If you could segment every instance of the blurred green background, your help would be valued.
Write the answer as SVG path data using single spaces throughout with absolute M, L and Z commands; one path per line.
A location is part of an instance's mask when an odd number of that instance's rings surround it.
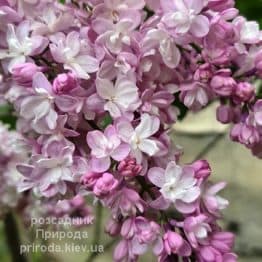
M 239 8 L 240 12 L 244 15 L 249 19 L 253 20 L 257 20 L 262 26 L 262 0 L 236 0 L 237 7 Z
M 239 261 L 246 262 L 262 262 L 262 202 L 261 198 L 262 186 L 262 165 L 260 160 L 253 158 L 245 148 L 229 141 L 225 136 L 214 150 L 209 153 L 207 157 L 213 167 L 214 175 L 214 180 L 223 180 L 228 181 L 228 188 L 225 192 L 225 196 L 230 200 L 231 204 L 225 215 L 225 222 L 224 227 L 236 233 L 237 237 L 236 250 L 240 255 Z M 180 128 L 180 133 L 175 137 L 175 142 L 186 148 L 184 152 L 190 152 L 184 159 L 185 162 L 189 161 L 207 144 L 216 136 L 215 130 L 210 130 L 210 126 L 215 114 L 214 110 L 210 109 L 205 116 L 201 116 L 203 120 L 197 119 L 201 124 L 201 128 L 195 123 L 190 120 L 190 128 L 186 124 Z M 236 0 L 237 6 L 242 14 L 249 19 L 258 21 L 262 27 L 262 0 Z M 51 257 L 44 257 L 40 254 L 33 253 L 32 262 L 52 262 L 56 261 L 67 262 L 75 261 L 80 262 L 85 260 L 86 255 L 82 254 L 61 255 L 57 258 Z M 3 225 L 0 221 L 0 262 L 10 262 L 10 258 L 7 246 L 6 247 Z M 96 262 L 107 262 L 111 261 L 112 249 L 105 254 L 97 258 Z M 7 118 L 2 110 L 0 113 L 0 120 L 14 124 L 14 119 Z M 148 258 L 140 261 L 154 261 L 154 257 L 147 257 Z M 199 134 L 194 134 L 194 130 L 201 130 Z M 183 133 L 183 130 L 189 130 L 193 131 Z M 24 235 L 22 240 L 26 241 Z

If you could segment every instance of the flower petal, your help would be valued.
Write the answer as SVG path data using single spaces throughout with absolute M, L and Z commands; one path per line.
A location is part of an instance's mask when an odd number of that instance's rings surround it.
M 159 149 L 156 142 L 150 139 L 143 139 L 138 146 L 139 149 L 143 152 L 149 155 L 150 156 L 152 156 L 156 154 L 159 150 Z
M 155 168 L 151 168 L 148 172 L 148 178 L 150 181 L 152 183 L 160 188 L 164 185 L 165 181 L 165 176 L 164 172 L 165 173 L 164 169 L 163 169 L 159 167 L 153 167 Z
M 130 151 L 130 146 L 127 144 L 122 144 L 116 148 L 111 155 L 112 158 L 117 161 L 121 161 L 127 157 Z
M 151 136 L 156 133 L 159 129 L 160 125 L 160 121 L 157 117 L 151 116 L 148 114 L 143 114 L 141 117 L 141 121 L 139 125 L 137 126 L 135 130 L 139 138 L 147 138 Z
M 99 173 L 102 173 L 108 170 L 110 166 L 111 162 L 109 157 L 104 157 L 106 158 L 92 158 L 91 161 L 91 165 L 92 171 Z
M 191 25 L 190 32 L 195 36 L 200 38 L 206 36 L 208 34 L 209 30 L 209 21 L 207 17 L 202 15 L 198 15 L 194 20 L 192 24 Z

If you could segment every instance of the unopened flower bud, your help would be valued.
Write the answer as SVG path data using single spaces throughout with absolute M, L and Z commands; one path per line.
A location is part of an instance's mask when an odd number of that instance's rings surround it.
M 208 177 L 211 173 L 211 169 L 209 163 L 205 160 L 199 160 L 195 162 L 190 166 L 194 169 L 195 173 L 195 176 L 197 179 L 204 178 L 204 179 Z
M 114 219 L 110 219 L 107 223 L 105 228 L 105 232 L 109 234 L 111 236 L 115 236 L 119 235 L 119 234 L 121 230 L 121 224 L 119 223 Z
M 164 241 L 164 247 L 166 252 L 170 255 L 173 253 L 173 254 L 177 254 L 183 256 L 188 256 L 191 254 L 191 250 L 190 247 L 185 241 L 178 233 L 168 230 L 163 237 Z
M 101 176 L 101 174 L 95 173 L 93 172 L 89 172 L 87 173 L 81 177 L 81 184 L 88 189 L 94 188 L 93 187 L 97 181 Z
M 32 63 L 25 63 L 16 65 L 12 68 L 12 72 L 13 78 L 18 84 L 27 87 L 31 87 L 32 85 L 33 76 L 38 72 L 41 72 L 42 68 Z
M 227 124 L 232 122 L 234 118 L 234 111 L 230 106 L 226 105 L 220 105 L 217 109 L 216 113 L 217 119 L 220 122 L 224 124 Z
M 232 77 L 228 76 L 221 75 L 217 75 L 212 78 L 211 83 L 210 83 L 213 90 L 217 95 L 224 96 L 226 97 L 232 95 L 236 87 L 236 82 Z
M 57 94 L 62 94 L 70 92 L 73 89 L 77 86 L 77 80 L 73 73 L 64 73 L 63 74 L 59 74 L 55 79 L 53 83 L 53 91 Z
M 247 102 L 251 100 L 255 95 L 255 91 L 254 86 L 247 82 L 241 82 L 243 83 L 239 83 L 237 86 L 235 94 L 236 96 L 236 100 L 240 102 Z
M 112 174 L 108 173 L 104 173 L 101 178 L 99 178 L 94 186 L 93 190 L 95 195 L 98 196 L 104 196 L 108 194 L 117 187 L 118 183 L 118 180 L 114 178 L 114 177 Z
M 131 177 L 132 176 L 136 176 L 141 172 L 142 168 L 142 166 L 141 165 L 136 163 L 136 159 L 129 157 L 120 162 L 119 166 L 118 164 L 118 169 L 119 173 L 123 176 L 127 176 Z

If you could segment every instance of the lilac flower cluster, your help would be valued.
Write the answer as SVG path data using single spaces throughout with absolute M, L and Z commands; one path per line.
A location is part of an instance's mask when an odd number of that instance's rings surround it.
M 93 224 L 94 216 L 91 208 L 86 202 L 84 197 L 80 195 L 77 195 L 70 199 L 57 200 L 56 198 L 49 198 L 41 199 L 32 197 L 34 196 L 29 197 L 27 202 L 23 209 L 20 212 L 24 226 L 27 228 L 33 226 L 41 228 L 50 228 L 54 230 L 65 229 L 71 227 L 77 228 L 82 227 L 86 227 Z
M 17 185 L 22 175 L 16 170 L 16 164 L 27 160 L 27 155 L 25 150 L 22 144 L 22 136 L 18 133 L 14 131 L 9 131 L 8 126 L 6 126 L 0 122 L 0 196 L 1 194 L 0 203 L 0 217 L 4 216 L 8 211 L 12 209 L 17 208 L 19 203 L 23 200 L 24 196 L 20 194 L 17 189 Z
M 4 98 L 14 106 L 18 117 L 17 129 L 27 140 L 32 155 L 28 161 L 16 166 L 23 177 L 17 186 L 20 192 L 31 191 L 40 197 L 50 199 L 76 196 L 89 195 L 111 210 L 111 218 L 105 229 L 112 236 L 122 238 L 115 250 L 114 261 L 135 261 L 151 247 L 159 261 L 191 261 L 195 259 L 200 262 L 217 261 L 231 262 L 236 261 L 236 255 L 232 251 L 234 237 L 231 233 L 222 231 L 217 222 L 228 201 L 216 194 L 225 187 L 225 183 L 211 184 L 208 179 L 211 172 L 208 162 L 201 160 L 185 165 L 178 163 L 181 153 L 170 140 L 170 127 L 179 118 L 179 109 L 172 104 L 180 101 L 191 111 L 197 111 L 219 98 L 222 104 L 217 111 L 217 119 L 223 123 L 234 123 L 231 133 L 232 139 L 244 144 L 258 156 L 262 158 L 262 100 L 256 99 L 256 91 L 252 81 L 262 76 L 262 35 L 256 22 L 251 22 L 238 15 L 238 10 L 234 8 L 234 0 L 67 0 L 64 4 L 51 0 L 0 0 L 0 43 L 1 77 L 0 90 Z

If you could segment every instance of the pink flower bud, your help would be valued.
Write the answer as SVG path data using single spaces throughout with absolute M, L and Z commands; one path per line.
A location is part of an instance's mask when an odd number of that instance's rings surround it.
M 243 124 L 241 128 L 241 131 L 239 137 L 240 143 L 244 144 L 248 147 L 252 147 L 254 144 L 259 143 L 260 139 L 260 136 L 258 131 L 255 127 L 244 124 Z
M 261 77 L 262 77 L 262 50 L 257 56 L 255 60 L 255 65 L 257 70 L 257 74 Z
M 64 74 L 59 74 L 55 79 L 53 83 L 53 91 L 57 94 L 61 94 L 69 92 L 77 86 L 77 80 L 74 74 L 70 73 L 62 73 Z
M 204 64 L 200 66 L 196 71 L 194 75 L 194 80 L 202 82 L 206 82 L 212 77 L 212 73 L 211 66 L 208 64 Z
M 220 12 L 230 8 L 234 7 L 235 3 L 234 4 L 234 0 L 212 0 L 208 1 L 208 7 L 211 9 L 215 11 L 219 11 Z
M 241 124 L 239 123 L 240 124 L 235 124 L 232 128 L 230 132 L 230 136 L 231 140 L 237 142 L 239 141 L 239 137 L 241 130 Z
M 119 262 L 123 261 L 124 257 L 128 254 L 128 242 L 127 240 L 123 240 L 119 242 L 114 251 L 114 261 Z
M 236 82 L 232 77 L 228 76 L 221 75 L 217 75 L 212 78 L 211 83 L 210 83 L 213 90 L 217 95 L 224 96 L 231 96 L 234 91 L 236 87 Z
M 116 180 L 112 174 L 108 173 L 104 173 L 101 178 L 98 179 L 93 189 L 94 194 L 97 196 L 104 196 L 108 194 L 116 188 L 118 184 L 118 180 Z
M 202 178 L 206 179 L 211 173 L 211 169 L 209 163 L 205 160 L 199 160 L 195 162 L 190 166 L 194 169 L 195 173 L 195 177 L 198 179 Z
M 142 170 L 142 166 L 141 165 L 136 163 L 136 159 L 131 157 L 127 157 L 127 158 L 120 162 L 119 166 L 118 164 L 118 169 L 119 173 L 123 176 L 129 176 L 129 177 L 133 176 L 137 176 L 141 171 Z
M 97 181 L 101 176 L 101 174 L 95 173 L 93 172 L 89 172 L 87 173 L 81 177 L 81 183 L 84 187 L 88 189 L 92 189 L 95 184 Z
M 111 236 L 115 236 L 119 235 L 119 234 L 121 230 L 121 224 L 114 219 L 112 217 L 107 223 L 105 228 L 105 232 L 109 234 Z
M 246 82 L 241 82 L 243 83 L 239 83 L 237 86 L 235 94 L 237 102 L 247 102 L 253 99 L 255 95 L 255 88 L 250 83 Z
M 254 155 L 259 158 L 262 159 L 262 144 L 261 142 L 257 144 L 256 144 L 252 147 L 252 151 L 253 155 Z
M 226 105 L 220 105 L 217 109 L 216 114 L 217 120 L 222 123 L 225 124 L 227 124 L 232 122 L 234 118 L 234 112 L 232 108 L 230 106 Z
M 233 247 L 234 241 L 235 238 L 233 234 L 229 232 L 215 232 L 212 237 L 211 243 L 213 247 L 214 247 L 222 252 L 227 253 L 225 252 L 230 252 L 231 248 Z
M 121 229 L 121 236 L 127 239 L 131 239 L 134 236 L 135 232 L 135 218 L 130 218 L 124 221 L 122 226 Z
M 223 261 L 221 255 L 221 253 L 217 250 L 211 246 L 205 246 L 201 248 L 199 252 L 199 257 L 200 257 L 199 261 L 207 262 L 210 261 Z
M 13 78 L 18 84 L 27 87 L 31 87 L 32 85 L 32 81 L 33 77 L 37 72 L 41 72 L 42 68 L 32 63 L 25 63 L 16 65 L 12 68 L 12 72 Z
M 85 204 L 85 201 L 83 197 L 79 195 L 75 196 L 72 200 L 71 198 L 70 203 L 73 207 L 79 207 Z
M 168 255 L 175 254 L 177 254 L 183 256 L 189 256 L 191 253 L 191 249 L 189 245 L 180 235 L 175 232 L 168 230 L 163 237 L 164 243 L 164 248 Z
M 255 103 L 254 108 L 254 117 L 255 121 L 258 126 L 262 126 L 262 100 L 260 99 Z

